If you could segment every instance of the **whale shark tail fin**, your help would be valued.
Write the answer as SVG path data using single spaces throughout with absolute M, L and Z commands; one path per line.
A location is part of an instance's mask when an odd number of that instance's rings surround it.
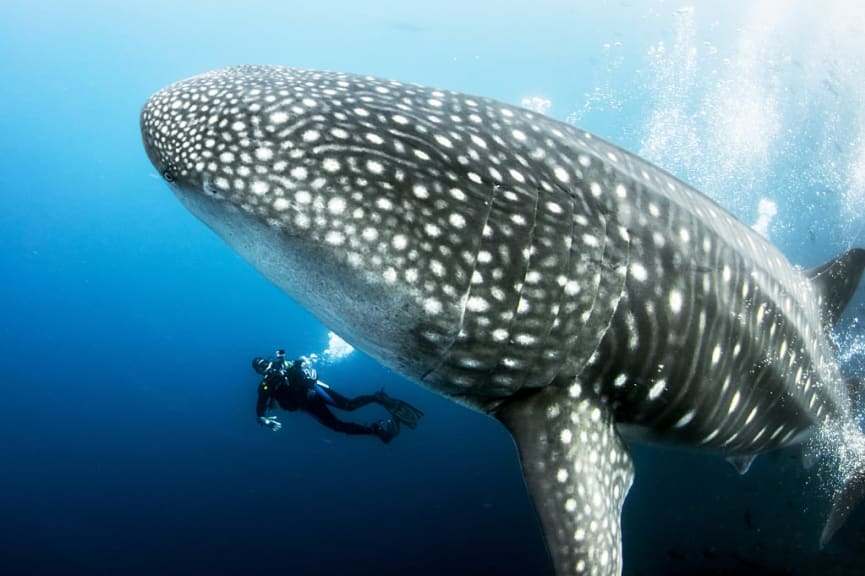
M 557 574 L 578 574 L 617 575 L 621 573 L 621 513 L 623 502 L 633 480 L 633 465 L 627 447 L 619 435 L 609 410 L 597 398 L 581 397 L 581 384 L 575 384 L 568 389 L 551 386 L 526 392 L 511 399 L 497 410 L 496 416 L 510 431 L 517 445 L 525 480 L 543 528 L 551 557 Z
M 830 445 L 837 449 L 840 478 L 833 497 L 832 509 L 820 537 L 821 548 L 828 543 L 856 506 L 865 496 L 865 436 L 853 421 L 841 425 L 836 433 L 831 433 L 831 426 L 824 433 L 830 432 Z M 823 299 L 823 314 L 824 328 L 830 330 L 836 323 L 857 289 L 865 268 L 865 249 L 850 249 L 827 263 L 804 272 Z M 862 381 L 857 378 L 847 377 L 846 382 L 851 409 L 855 412 L 863 397 Z
M 865 497 L 865 435 L 851 422 L 844 430 L 840 431 L 841 438 L 837 445 L 839 450 L 838 459 L 838 469 L 840 477 L 833 498 L 832 509 L 823 529 L 820 540 L 820 547 L 825 546 L 844 523 L 850 514 Z
M 805 271 L 805 275 L 817 289 L 817 293 L 823 296 L 823 312 L 825 325 L 831 328 L 837 321 L 856 291 L 865 268 L 865 249 L 856 248 L 847 251 L 835 258 L 815 268 Z
M 859 407 L 865 399 L 865 380 L 858 377 L 849 376 L 845 378 L 848 393 L 854 412 L 858 412 Z
M 828 543 L 837 531 L 845 522 L 852 511 L 865 496 L 865 467 L 861 467 L 838 488 L 834 496 L 832 509 L 823 529 L 820 539 L 820 545 L 821 549 Z

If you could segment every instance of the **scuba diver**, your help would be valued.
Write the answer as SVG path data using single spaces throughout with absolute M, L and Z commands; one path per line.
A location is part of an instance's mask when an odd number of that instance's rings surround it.
M 402 423 L 414 430 L 423 414 L 420 410 L 400 400 L 390 397 L 382 390 L 370 395 L 365 395 L 349 398 L 340 394 L 318 379 L 316 371 L 304 360 L 285 361 L 284 350 L 279 349 L 273 359 L 257 357 L 252 360 L 252 368 L 263 377 L 258 387 L 256 411 L 259 424 L 277 432 L 282 425 L 277 418 L 267 416 L 266 412 L 277 405 L 288 411 L 302 410 L 310 414 L 319 422 L 330 429 L 350 435 L 375 435 L 387 445 L 399 432 Z M 368 425 L 342 421 L 331 412 L 330 407 L 351 411 L 371 403 L 377 403 L 390 413 L 391 417 Z

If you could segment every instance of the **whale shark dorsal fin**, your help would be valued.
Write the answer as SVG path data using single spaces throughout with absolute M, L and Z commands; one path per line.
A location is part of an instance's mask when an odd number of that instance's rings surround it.
M 818 294 L 822 296 L 824 321 L 829 327 L 834 326 L 846 306 L 856 291 L 865 266 L 865 249 L 851 249 L 837 257 L 819 266 L 805 271 L 805 275 L 817 289 Z
M 551 386 L 523 394 L 503 405 L 495 415 L 510 431 L 516 442 L 526 483 L 542 525 L 551 557 L 557 574 L 617 575 L 621 573 L 621 509 L 634 475 L 632 460 L 607 408 L 596 398 L 582 397 L 583 386 L 575 384 L 569 388 Z

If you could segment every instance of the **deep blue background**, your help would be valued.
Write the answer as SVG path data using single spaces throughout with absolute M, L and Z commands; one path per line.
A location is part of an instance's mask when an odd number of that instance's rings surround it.
M 757 137 L 773 138 L 769 160 L 720 172 L 711 153 L 725 150 L 710 138 L 719 122 L 701 115 L 703 94 L 726 88 L 712 79 L 742 50 L 743 33 L 743 8 L 700 6 L 690 20 L 667 2 L 576 7 L 564 2 L 440 2 L 425 6 L 384 0 L 305 2 L 155 2 L 4 2 L 0 8 L 0 418 L 0 574 L 549 574 L 548 561 L 509 436 L 496 422 L 436 397 L 356 354 L 320 371 L 321 377 L 350 395 L 384 386 L 427 412 L 421 426 L 385 447 L 372 439 L 335 436 L 302 415 L 285 415 L 278 435 L 259 429 L 253 417 L 256 381 L 248 360 L 280 346 L 295 354 L 324 350 L 328 331 L 252 270 L 176 202 L 142 153 L 137 112 L 149 93 L 188 75 L 235 63 L 273 63 L 370 73 L 480 93 L 516 103 L 533 94 L 552 99 L 551 115 L 567 118 L 649 156 L 706 189 L 747 221 L 756 219 L 756 199 L 771 198 L 780 209 L 771 234 L 796 264 L 813 265 L 852 244 L 865 244 L 862 215 L 842 195 L 855 189 L 855 142 L 865 105 L 853 64 L 861 57 L 832 52 L 834 60 L 803 60 L 793 33 L 789 60 L 768 69 L 781 100 L 777 130 L 754 130 Z M 717 458 L 637 446 L 634 450 L 638 473 L 624 516 L 626 574 L 831 574 L 856 573 L 865 557 L 865 514 L 860 510 L 824 552 L 816 546 L 828 506 L 818 473 L 803 471 L 792 451 L 762 457 L 744 479 Z M 861 369 L 861 291 L 844 326 L 850 369 Z M 692 71 L 676 49 L 695 45 L 701 66 Z M 675 136 L 658 149 L 647 145 L 659 125 Z M 696 143 L 677 154 L 681 134 L 696 129 Z M 677 108 L 692 115 L 658 120 L 657 113 Z M 666 41 L 663 57 L 649 49 Z M 844 119 L 828 121 L 840 109 Z

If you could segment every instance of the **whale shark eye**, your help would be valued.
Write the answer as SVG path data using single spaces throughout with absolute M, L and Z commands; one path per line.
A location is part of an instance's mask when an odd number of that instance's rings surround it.
M 173 173 L 168 170 L 164 170 L 166 171 L 163 171 L 162 175 L 165 180 L 170 183 L 175 181 L 175 177 Z

